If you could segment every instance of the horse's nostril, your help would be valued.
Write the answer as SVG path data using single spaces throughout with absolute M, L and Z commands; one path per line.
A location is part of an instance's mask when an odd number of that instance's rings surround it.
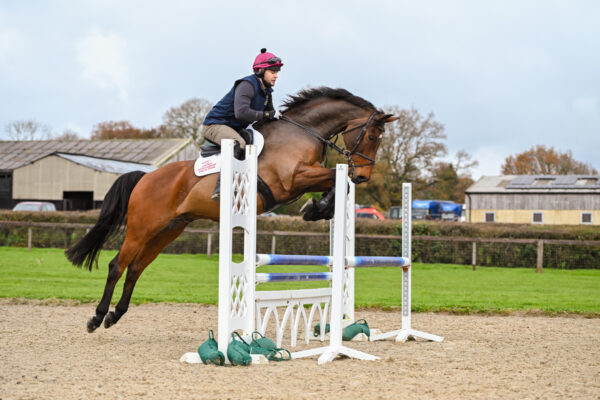
M 353 183 L 358 184 L 369 181 L 368 180 L 368 178 L 364 176 L 360 175 L 351 180 Z

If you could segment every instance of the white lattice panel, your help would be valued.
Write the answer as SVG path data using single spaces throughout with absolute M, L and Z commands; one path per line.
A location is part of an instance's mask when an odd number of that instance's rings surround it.
M 245 275 L 233 275 L 231 279 L 231 284 L 230 288 L 232 296 L 230 317 L 235 318 L 246 318 L 248 310 L 250 306 L 248 303 L 248 298 L 247 294 L 249 290 L 248 281 Z
M 308 297 L 304 299 L 292 300 L 287 300 L 277 299 L 256 301 L 256 329 L 263 334 L 270 332 L 274 329 L 275 333 L 276 343 L 278 347 L 285 347 L 283 340 L 285 336 L 285 331 L 289 331 L 289 347 L 296 347 L 298 339 L 302 334 L 307 345 L 311 339 L 323 341 L 325 338 L 325 332 L 324 328 L 328 320 L 330 304 L 330 296 L 321 296 L 314 298 Z M 318 322 L 323 329 L 321 335 L 314 337 L 313 333 L 314 327 Z M 310 306 L 308 313 L 306 306 Z

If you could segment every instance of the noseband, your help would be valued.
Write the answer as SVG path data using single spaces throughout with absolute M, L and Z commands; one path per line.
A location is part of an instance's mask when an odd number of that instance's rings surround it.
M 343 136 L 357 129 L 362 128 L 362 129 L 352 150 L 342 149 L 330 140 L 322 138 L 320 135 L 309 128 L 283 115 L 279 119 L 283 120 L 299 127 L 324 144 L 346 157 L 350 170 L 351 176 L 354 176 L 356 167 L 363 167 L 375 165 L 375 160 L 357 151 L 359 146 L 363 139 L 367 131 L 369 126 L 377 113 L 375 110 L 369 117 L 365 123 L 338 133 L 331 137 L 336 139 L 339 135 Z M 354 155 L 361 157 L 369 162 L 365 164 L 356 165 L 352 159 Z

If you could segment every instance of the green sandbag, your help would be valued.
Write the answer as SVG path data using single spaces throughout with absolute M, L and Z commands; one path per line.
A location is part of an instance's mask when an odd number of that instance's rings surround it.
M 250 347 L 237 332 L 232 332 L 232 340 L 229 344 L 227 350 L 227 356 L 229 360 L 232 365 L 241 365 L 246 366 L 250 364 L 253 358 L 250 355 Z
M 353 339 L 357 335 L 360 333 L 365 333 L 367 337 L 370 337 L 370 330 L 367 323 L 365 319 L 360 319 L 344 328 L 343 333 L 342 339 L 345 341 L 349 341 Z
M 277 348 L 276 344 L 270 339 L 265 337 L 260 333 L 260 332 L 256 331 L 252 333 L 252 341 L 250 344 L 251 354 L 263 354 L 268 360 L 273 361 L 282 361 L 291 360 L 291 354 L 288 350 L 281 348 Z
M 199 356 L 204 364 L 224 365 L 225 357 L 223 353 L 218 350 L 218 344 L 214 338 L 214 334 L 212 330 L 209 330 L 209 339 L 202 344 L 198 349 Z
M 313 335 L 314 337 L 318 337 L 320 334 L 320 323 L 317 323 L 314 328 L 313 331 Z M 325 333 L 329 333 L 330 331 L 330 324 L 328 323 L 326 323 L 325 328 Z
M 357 334 L 361 333 L 365 333 L 370 338 L 370 330 L 367 323 L 365 319 L 361 319 L 343 329 L 342 336 L 343 341 L 349 341 L 353 339 Z M 320 323 L 317 323 L 313 329 L 313 333 L 314 337 L 318 337 L 320 334 Z M 326 323 L 325 333 L 330 333 L 330 323 Z

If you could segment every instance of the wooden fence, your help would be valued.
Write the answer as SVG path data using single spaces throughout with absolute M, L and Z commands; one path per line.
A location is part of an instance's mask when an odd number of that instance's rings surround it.
M 571 261 L 565 256 L 565 260 L 553 260 L 550 267 L 575 268 L 600 268 L 600 241 L 578 240 L 567 240 L 492 238 L 425 236 L 413 235 L 413 259 L 418 262 L 434 263 L 441 262 L 468 264 L 469 259 L 473 270 L 479 265 L 518 266 L 513 264 L 503 265 L 501 253 L 492 257 L 488 256 L 491 250 L 505 246 L 507 258 L 513 251 L 511 246 L 527 246 L 522 252 L 523 266 L 531 267 L 535 266 L 538 272 L 543 272 L 545 258 L 551 254 L 555 258 L 560 258 L 562 253 L 568 253 Z M 260 251 L 275 254 L 300 254 L 308 250 L 310 254 L 328 254 L 329 233 L 313 232 L 257 231 Z M 0 221 L 0 234 L 4 229 L 6 238 L 15 230 L 27 229 L 27 246 L 29 250 L 35 246 L 35 234 L 54 237 L 52 243 L 38 243 L 38 247 L 69 247 L 94 225 L 90 224 L 54 223 L 12 221 Z M 219 233 L 217 229 L 199 229 L 187 228 L 182 235 L 188 236 L 187 244 L 179 246 L 173 245 L 170 252 L 178 252 L 205 253 L 209 257 L 218 250 L 218 241 Z M 357 254 L 364 255 L 392 255 L 401 240 L 401 236 L 387 235 L 356 234 Z M 579 258 L 573 256 L 573 251 L 565 252 L 561 246 L 578 246 L 576 253 L 580 254 L 588 260 L 584 265 L 569 265 L 569 262 L 578 263 Z M 0 235 L 0 245 L 24 245 L 23 241 L 11 242 L 3 241 Z M 63 231 L 63 239 L 61 243 L 57 242 L 57 231 Z M 239 231 L 238 246 L 243 246 L 243 237 Z M 452 253 L 462 253 L 458 262 L 452 260 L 456 258 Z M 556 251 L 548 252 L 548 246 L 558 246 Z M 438 250 L 431 252 L 435 247 L 434 243 L 443 244 Z M 119 244 L 115 243 L 112 248 L 118 248 Z

